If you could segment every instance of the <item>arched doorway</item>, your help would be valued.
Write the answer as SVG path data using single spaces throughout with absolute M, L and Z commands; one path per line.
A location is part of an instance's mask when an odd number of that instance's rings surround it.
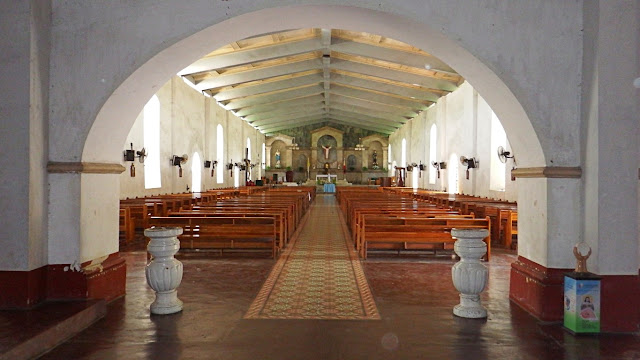
M 159 52 L 151 54 L 136 54 L 141 65 L 134 67 L 130 76 L 115 86 L 97 112 L 96 119 L 88 124 L 82 155 L 77 155 L 85 162 L 117 162 L 121 145 L 137 114 L 156 87 L 163 83 L 177 72 L 212 49 L 244 37 L 290 28 L 316 26 L 332 28 L 353 28 L 398 39 L 430 52 L 455 68 L 480 92 L 487 94 L 486 99 L 504 121 L 504 127 L 513 139 L 513 151 L 522 154 L 518 162 L 524 166 L 544 166 L 546 162 L 542 147 L 526 112 L 518 99 L 527 95 L 513 91 L 487 66 L 475 56 L 461 46 L 465 42 L 451 39 L 429 25 L 428 19 L 416 20 L 410 17 L 355 7 L 321 5 L 317 6 L 294 6 L 275 9 L 266 9 L 240 15 L 228 21 L 221 21 L 179 41 Z M 69 243 L 71 247 L 79 247 L 81 261 L 90 260 L 103 255 L 118 247 L 114 240 L 117 229 L 117 216 L 102 219 L 102 227 L 89 228 L 87 219 L 81 219 L 78 225 L 81 229 L 76 244 Z M 104 208 L 104 199 L 109 199 L 111 207 L 115 211 L 118 190 L 117 185 L 104 188 L 101 201 L 74 204 L 80 209 L 79 214 L 91 214 L 93 208 Z M 87 177 L 87 181 L 94 182 L 93 186 L 78 187 L 76 191 L 81 195 L 94 189 L 107 180 Z M 61 144 L 66 140 L 62 137 L 52 145 L 54 155 L 65 150 L 67 145 Z M 105 228 L 114 229 L 110 232 L 104 232 Z M 108 244 L 95 247 L 95 244 Z

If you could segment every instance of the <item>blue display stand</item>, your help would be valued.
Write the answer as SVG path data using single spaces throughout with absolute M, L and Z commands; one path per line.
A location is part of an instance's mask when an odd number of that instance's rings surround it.
M 592 334 L 600 332 L 601 315 L 600 310 L 600 283 L 601 277 L 591 273 L 584 273 L 573 272 L 565 274 L 564 282 L 564 328 L 574 334 Z

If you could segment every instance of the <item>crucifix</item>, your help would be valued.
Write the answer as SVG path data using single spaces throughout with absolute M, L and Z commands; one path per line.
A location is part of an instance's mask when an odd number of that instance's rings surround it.
M 323 146 L 325 145 L 322 146 L 324 154 L 324 158 L 327 159 L 329 158 L 329 152 L 332 147 L 333 146 Z

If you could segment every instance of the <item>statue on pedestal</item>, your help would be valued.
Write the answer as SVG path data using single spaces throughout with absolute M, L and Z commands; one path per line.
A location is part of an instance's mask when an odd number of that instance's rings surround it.
M 275 154 L 275 159 L 276 161 L 275 168 L 281 168 L 281 155 L 279 150 L 277 150 Z
M 375 150 L 373 150 L 372 159 L 372 169 L 378 169 L 379 167 L 378 163 L 377 162 L 377 151 Z
M 584 273 L 588 272 L 587 267 L 587 259 L 591 256 L 592 252 L 591 248 L 587 245 L 583 243 L 581 243 L 574 246 L 573 251 L 574 255 L 576 259 L 576 265 L 575 272 Z M 588 251 L 586 255 L 583 255 L 581 250 L 585 250 L 584 247 L 588 247 Z

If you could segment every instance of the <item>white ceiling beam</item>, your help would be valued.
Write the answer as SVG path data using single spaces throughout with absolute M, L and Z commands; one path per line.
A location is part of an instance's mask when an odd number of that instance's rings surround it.
M 330 47 L 334 51 L 370 58 L 422 69 L 427 69 L 456 75 L 455 70 L 434 56 L 409 52 L 358 42 L 338 38 L 334 38 Z
M 322 83 L 324 79 L 322 75 L 318 73 L 309 75 L 292 78 L 283 78 L 283 80 L 263 83 L 259 83 L 255 85 L 246 86 L 220 91 L 211 95 L 218 101 L 227 101 L 254 95 L 263 94 L 295 87 L 305 86 Z
M 337 94 L 333 94 L 332 99 L 333 103 L 339 103 L 347 105 L 354 105 L 361 108 L 367 109 L 367 112 L 375 112 L 377 111 L 385 113 L 393 114 L 404 117 L 412 118 L 418 115 L 418 112 L 412 110 L 386 105 L 357 98 L 341 96 Z
M 240 72 L 234 72 L 227 74 L 223 74 L 207 78 L 197 83 L 196 88 L 201 91 L 245 83 L 253 81 L 307 71 L 317 69 L 322 69 L 322 61 L 319 57 L 318 59 L 307 60 L 282 64 L 268 67 L 264 67 Z
M 379 114 L 368 115 L 364 113 L 349 111 L 342 110 L 334 108 L 328 113 L 335 116 L 339 116 L 347 118 L 361 120 L 363 121 L 377 123 L 383 125 L 391 126 L 397 128 L 402 126 L 407 121 L 404 117 L 397 120 L 393 120 L 388 118 L 385 118 L 378 116 Z
M 248 50 L 241 50 L 219 55 L 202 58 L 178 73 L 178 75 L 187 75 L 248 64 L 254 62 L 262 61 L 301 54 L 321 50 L 323 45 L 318 37 L 306 40 L 276 44 Z
M 366 64 L 350 61 L 333 59 L 332 68 L 334 69 L 359 73 L 379 78 L 421 86 L 427 88 L 432 88 L 451 92 L 458 88 L 455 83 L 446 80 L 436 79 L 429 77 L 417 75 L 413 73 Z
M 419 100 L 424 100 L 432 102 L 436 102 L 440 98 L 438 94 L 424 90 L 413 88 L 415 87 L 408 87 L 390 84 L 390 83 L 375 81 L 363 78 L 345 75 L 346 74 L 331 73 L 331 81 L 338 85 L 354 86 L 355 87 L 398 95 L 409 98 L 413 98 Z
M 270 119 L 276 117 L 282 116 L 303 111 L 309 112 L 319 110 L 324 110 L 324 101 L 318 101 L 320 102 L 306 104 L 305 106 L 293 106 L 283 107 L 277 110 L 265 112 L 260 113 L 244 117 L 244 120 L 254 125 L 262 120 Z
M 255 105 L 272 103 L 311 96 L 324 93 L 324 88 L 320 85 L 298 88 L 286 91 L 264 95 L 260 95 L 234 100 L 225 104 L 222 106 L 229 110 L 242 108 Z
M 240 117 L 262 113 L 277 110 L 283 107 L 303 107 L 311 104 L 311 105 L 323 102 L 323 95 L 314 95 L 307 97 L 299 98 L 271 103 L 264 104 L 241 108 L 235 112 L 236 116 Z
M 414 111 L 421 111 L 427 108 L 430 103 L 413 100 L 409 100 L 393 96 L 372 92 L 362 88 L 358 89 L 341 86 L 333 86 L 331 92 L 333 94 L 357 98 L 382 104 L 395 106 L 410 109 Z

